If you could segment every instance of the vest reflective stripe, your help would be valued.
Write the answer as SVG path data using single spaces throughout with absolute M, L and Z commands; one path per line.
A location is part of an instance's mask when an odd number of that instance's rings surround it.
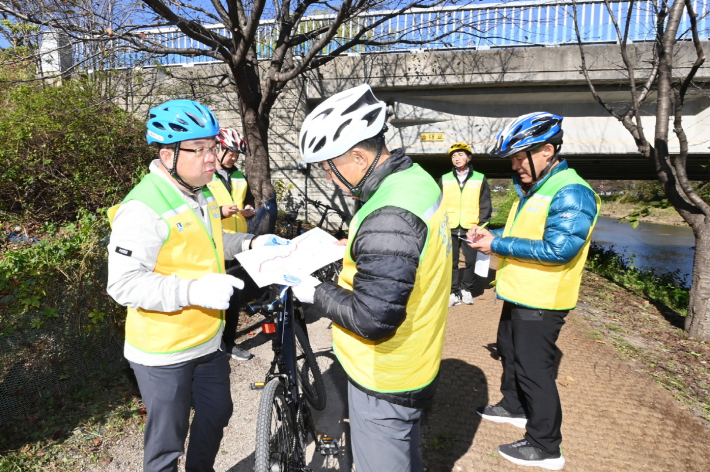
M 463 189 L 461 189 L 457 178 L 452 171 L 442 176 L 442 183 L 444 202 L 448 216 L 450 228 L 456 228 L 460 226 L 465 229 L 469 229 L 478 224 L 479 220 L 479 208 L 481 187 L 483 182 L 484 175 L 474 171 L 470 177 L 466 182 Z
M 536 308 L 556 310 L 569 310 L 576 306 L 584 266 L 588 253 L 592 232 L 596 221 L 595 217 L 584 244 L 578 254 L 569 263 L 552 265 L 526 260 L 517 260 L 511 257 L 503 258 L 499 266 L 496 283 L 496 290 L 499 296 L 510 302 Z M 550 204 L 555 194 L 564 187 L 573 184 L 579 184 L 591 189 L 589 185 L 570 168 L 559 172 L 550 177 L 536 193 L 528 199 L 520 211 L 517 211 L 520 199 L 516 200 L 511 208 L 504 231 L 504 237 L 516 237 L 534 240 L 542 240 Z M 600 198 L 595 194 L 598 216 L 600 205 Z
M 452 272 L 451 241 L 446 212 L 442 204 L 442 197 L 437 183 L 416 164 L 411 169 L 388 176 L 372 198 L 358 211 L 350 225 L 350 235 L 339 283 L 341 287 L 352 290 L 354 277 L 357 272 L 357 267 L 351 256 L 352 243 L 357 237 L 358 225 L 373 211 L 386 206 L 393 206 L 405 209 L 421 218 L 427 225 L 428 231 L 427 240 L 421 255 L 414 286 L 406 308 L 406 317 L 392 337 L 377 341 L 369 341 L 338 325 L 333 323 L 333 350 L 351 379 L 368 389 L 381 392 L 397 392 L 415 390 L 425 387 L 437 376 L 441 359 Z
M 212 235 L 211 238 L 203 222 L 184 201 L 176 189 L 158 175 L 148 174 L 128 195 L 121 204 L 134 200 L 141 201 L 161 216 L 168 226 L 169 233 L 158 255 L 154 272 L 166 276 L 176 276 L 181 279 L 198 279 L 209 273 L 224 273 L 224 257 L 220 214 L 218 203 L 207 189 L 202 190 L 206 199 Z M 188 349 L 208 341 L 220 332 L 223 316 L 222 311 L 190 306 L 176 312 L 167 313 L 129 308 L 126 323 L 126 341 L 132 346 L 142 351 L 153 354 L 166 354 Z M 109 217 L 112 223 L 119 205 L 109 209 Z
M 246 180 L 241 172 L 235 171 L 231 177 L 231 181 L 232 191 L 231 195 L 217 175 L 214 176 L 212 181 L 207 184 L 208 187 L 217 200 L 219 207 L 236 204 L 239 209 L 243 209 L 247 191 L 247 184 Z M 232 217 L 223 219 L 222 221 L 223 229 L 228 232 L 237 232 L 248 233 L 248 226 L 246 218 L 242 215 L 238 213 Z

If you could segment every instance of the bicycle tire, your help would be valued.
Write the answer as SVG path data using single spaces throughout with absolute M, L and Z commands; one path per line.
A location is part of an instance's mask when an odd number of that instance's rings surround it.
M 263 390 L 258 409 L 255 452 L 255 472 L 271 472 L 276 471 L 287 472 L 296 471 L 296 438 L 294 432 L 296 425 L 292 424 L 288 405 L 285 396 L 284 388 L 279 379 L 272 379 Z
M 327 401 L 324 381 L 312 349 L 304 331 L 298 323 L 294 323 L 296 339 L 297 361 L 297 374 L 299 385 L 304 396 L 313 409 L 320 411 L 324 409 Z

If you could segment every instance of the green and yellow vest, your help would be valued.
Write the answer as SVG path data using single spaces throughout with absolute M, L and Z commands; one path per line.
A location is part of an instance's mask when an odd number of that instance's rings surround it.
M 247 182 L 243 174 L 239 171 L 235 171 L 230 175 L 232 190 L 231 195 L 217 175 L 215 174 L 212 181 L 206 184 L 216 199 L 219 206 L 232 205 L 237 204 L 239 209 L 243 209 L 247 190 Z M 223 220 L 223 229 L 228 232 L 236 232 L 247 233 L 248 229 L 247 220 L 240 212 L 232 216 Z
M 551 265 L 529 260 L 517 260 L 512 257 L 504 257 L 500 263 L 497 274 L 496 289 L 499 296 L 510 302 L 535 308 L 554 310 L 570 310 L 576 306 L 584 266 L 588 252 L 592 233 L 596 220 L 595 216 L 583 247 L 572 260 L 564 264 Z M 565 169 L 551 176 L 544 183 L 525 203 L 518 213 L 519 197 L 514 203 L 510 211 L 503 233 L 504 237 L 515 237 L 533 240 L 542 240 L 550 204 L 556 193 L 568 185 L 577 184 L 592 188 L 572 169 Z M 595 194 L 598 216 L 600 205 L 600 198 Z
M 452 273 L 451 241 L 446 212 L 441 204 L 441 192 L 435 180 L 415 163 L 410 169 L 392 174 L 385 179 L 371 199 L 366 202 L 354 217 L 349 228 L 349 238 L 339 283 L 341 287 L 352 290 L 354 277 L 358 270 L 351 254 L 353 241 L 357 238 L 358 225 L 370 214 L 381 207 L 394 206 L 409 211 L 426 223 L 428 230 L 427 240 L 422 251 L 414 285 L 406 309 L 406 318 L 391 337 L 375 341 L 365 339 L 337 324 L 333 324 L 333 341 L 334 351 L 350 378 L 369 390 L 386 393 L 402 392 L 420 389 L 432 382 L 438 373 L 442 352 Z
M 465 229 L 469 229 L 478 224 L 479 220 L 479 207 L 481 187 L 483 182 L 484 175 L 478 172 L 471 170 L 472 174 L 461 189 L 459 182 L 453 171 L 443 175 L 442 178 L 443 200 L 448 216 L 450 229 L 456 228 L 460 226 Z
M 211 226 L 212 238 L 203 224 L 203 220 L 187 205 L 177 189 L 158 175 L 150 173 L 126 196 L 122 203 L 109 209 L 108 215 L 112 224 L 116 213 L 121 205 L 133 200 L 141 201 L 158 214 L 167 224 L 169 232 L 158 255 L 154 272 L 166 276 L 174 275 L 181 279 L 198 279 L 210 273 L 224 273 L 224 257 L 221 218 L 217 202 L 207 188 L 202 191 L 208 203 L 207 209 Z M 128 307 L 125 340 L 132 346 L 149 354 L 166 354 L 187 350 L 210 340 L 220 332 L 223 319 L 223 311 L 195 306 L 188 306 L 177 312 L 166 313 Z

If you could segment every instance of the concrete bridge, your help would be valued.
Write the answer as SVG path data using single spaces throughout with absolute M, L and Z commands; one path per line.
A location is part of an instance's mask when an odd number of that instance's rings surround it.
M 317 71 L 307 80 L 305 97 L 308 107 L 342 89 L 364 82 L 371 84 L 379 98 L 391 105 L 390 130 L 388 134 L 388 147 L 404 147 L 409 155 L 438 175 L 451 168 L 445 152 L 453 142 L 467 141 L 474 149 L 476 167 L 491 177 L 507 177 L 511 174 L 508 160 L 492 160 L 487 155 L 497 133 L 510 119 L 529 112 L 544 110 L 564 116 L 565 141 L 562 153 L 584 177 L 590 179 L 656 179 L 653 167 L 640 157 L 633 140 L 627 130 L 594 100 L 580 71 L 579 49 L 575 46 L 546 48 L 507 48 L 478 51 L 440 52 L 419 54 L 364 56 L 343 58 L 331 66 Z M 690 141 L 688 171 L 691 178 L 699 180 L 710 178 L 710 169 L 703 167 L 710 162 L 710 99 L 704 93 L 694 93 L 689 98 L 684 111 L 684 125 Z M 617 45 L 585 46 L 593 77 L 602 98 L 616 108 L 624 110 L 630 95 Z M 680 46 L 675 73 L 681 76 L 693 62 L 693 52 L 686 43 Z M 631 60 L 641 65 L 653 54 L 649 43 L 630 46 Z M 643 122 L 647 135 L 652 135 L 655 124 L 655 97 L 650 96 Z M 695 82 L 700 85 L 710 78 L 710 67 L 702 67 Z M 671 151 L 678 151 L 677 140 L 671 131 Z M 649 71 L 640 66 L 637 76 Z
M 474 167 L 491 178 L 506 178 L 512 176 L 508 159 L 491 159 L 488 154 L 496 135 L 510 119 L 529 112 L 545 110 L 565 117 L 563 155 L 585 179 L 656 180 L 654 167 L 639 155 L 631 135 L 594 100 L 579 70 L 579 49 L 575 46 L 554 47 L 496 48 L 481 50 L 442 51 L 393 54 L 363 54 L 342 57 L 290 83 L 272 111 L 269 149 L 272 159 L 272 177 L 294 186 L 291 195 L 296 202 L 302 193 L 311 198 L 334 203 L 343 208 L 352 208 L 352 202 L 333 188 L 316 166 L 303 166 L 298 151 L 298 136 L 302 120 L 319 102 L 337 92 L 365 82 L 370 84 L 378 97 L 388 103 L 390 128 L 386 136 L 389 149 L 403 147 L 409 155 L 437 178 L 452 168 L 446 151 L 454 142 L 465 141 L 471 145 L 475 154 Z M 710 98 L 700 91 L 692 91 L 684 109 L 684 126 L 689 139 L 688 174 L 693 181 L 710 179 L 710 120 Z M 600 95 L 613 106 L 622 109 L 630 96 L 617 45 L 586 45 L 587 60 Z M 172 66 L 170 76 L 156 69 L 144 70 L 143 81 L 149 73 L 165 88 L 175 90 L 179 77 L 215 76 L 227 71 L 219 62 L 192 67 Z M 227 90 L 208 102 L 223 125 L 239 126 L 236 96 Z M 675 73 L 680 77 L 694 61 L 692 44 L 687 42 L 679 45 Z M 630 59 L 639 64 L 639 76 L 643 76 L 646 61 L 652 53 L 651 44 L 629 45 Z M 651 95 L 642 120 L 647 134 L 653 136 L 655 104 Z M 710 79 L 710 66 L 705 66 L 698 72 L 695 84 L 702 88 Z M 671 152 L 678 150 L 677 139 L 670 132 Z M 153 94 L 153 103 L 163 99 Z M 710 41 L 702 45 L 710 51 Z
M 272 112 L 270 152 L 274 179 L 282 179 L 313 199 L 339 200 L 340 206 L 348 206 L 348 200 L 335 192 L 316 169 L 299 166 L 298 133 L 305 115 L 319 102 L 337 92 L 362 83 L 370 83 L 378 97 L 388 103 L 390 115 L 387 142 L 389 149 L 400 147 L 437 178 L 451 167 L 446 151 L 454 142 L 467 141 L 475 152 L 474 167 L 491 178 L 511 176 L 509 160 L 493 160 L 487 156 L 496 135 L 510 119 L 529 112 L 545 110 L 565 117 L 563 155 L 586 179 L 656 179 L 653 166 L 640 157 L 630 134 L 594 100 L 580 71 L 580 57 L 571 28 L 570 10 L 573 4 L 562 0 L 552 2 L 519 2 L 495 5 L 476 5 L 447 10 L 441 16 L 449 25 L 464 24 L 477 28 L 479 35 L 474 43 L 466 34 L 455 35 L 446 43 L 432 43 L 427 50 L 399 47 L 386 50 L 359 49 L 289 83 Z M 582 37 L 591 74 L 601 95 L 610 105 L 623 112 L 630 96 L 628 83 L 605 4 L 598 0 L 578 0 Z M 684 109 L 684 127 L 689 139 L 688 175 L 694 180 L 710 179 L 710 108 L 710 96 L 702 90 L 710 78 L 710 62 L 699 70 Z M 165 55 L 160 68 L 140 68 L 142 82 L 160 83 L 160 88 L 148 87 L 154 104 L 161 99 L 160 89 L 171 99 L 180 87 L 179 77 L 211 77 L 227 71 L 219 62 Z M 648 22 L 653 20 L 650 3 L 642 3 L 646 7 L 635 10 L 628 55 L 637 67 L 637 77 L 644 78 L 653 52 Z M 209 102 L 223 125 L 239 126 L 235 95 L 223 90 Z M 681 78 L 695 59 L 691 42 L 681 41 L 676 55 L 674 75 Z M 655 106 L 653 94 L 643 109 L 646 135 L 653 136 Z M 393 30 L 423 20 L 425 12 L 415 12 L 398 23 L 381 26 Z M 705 3 L 698 7 L 701 39 L 710 37 Z M 165 37 L 167 42 L 181 40 L 173 30 L 151 32 Z M 274 27 L 264 22 L 262 44 L 267 44 Z M 677 139 L 670 133 L 671 152 L 678 151 Z M 621 18 L 626 3 L 612 3 Z M 439 20 L 429 23 L 429 28 L 441 27 Z M 377 19 L 377 11 L 364 15 Z M 703 48 L 710 51 L 710 42 L 704 42 Z

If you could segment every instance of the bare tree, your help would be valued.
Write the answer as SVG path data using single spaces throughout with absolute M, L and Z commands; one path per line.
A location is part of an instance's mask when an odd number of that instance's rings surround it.
M 71 36 L 73 40 L 101 47 L 109 42 L 119 40 L 133 49 L 154 55 L 204 56 L 226 63 L 231 75 L 231 82 L 239 97 L 239 110 L 245 135 L 249 144 L 250 158 L 247 162 L 246 172 L 258 204 L 273 196 L 268 150 L 270 113 L 278 97 L 290 81 L 358 47 L 439 42 L 461 28 L 445 28 L 433 35 L 415 34 L 440 20 L 438 15 L 430 15 L 396 31 L 383 31 L 382 25 L 416 8 L 430 8 L 444 5 L 448 0 L 347 0 L 333 3 L 319 0 L 216 0 L 193 4 L 179 0 L 143 0 L 144 10 L 136 10 L 132 2 L 118 2 L 111 16 L 102 12 L 103 19 L 77 22 L 77 18 L 87 18 L 92 8 L 89 0 L 66 1 L 62 0 L 26 2 L 0 2 L 0 11 L 21 21 L 59 30 Z M 158 28 L 172 25 L 190 39 L 193 46 L 174 47 L 164 44 L 158 36 L 146 34 L 146 28 Z M 365 11 L 388 8 L 376 18 L 365 21 L 359 18 Z M 133 14 L 119 18 L 115 12 L 119 10 L 134 9 Z M 221 29 L 207 27 L 216 23 L 223 25 Z M 268 34 L 262 34 L 266 26 Z
M 687 333 L 710 341 L 710 206 L 697 192 L 689 180 L 686 169 L 689 144 L 683 125 L 683 108 L 688 90 L 698 70 L 706 60 L 698 33 L 697 18 L 691 0 L 674 0 L 672 5 L 662 0 L 654 1 L 652 6 L 655 17 L 653 28 L 653 40 L 652 55 L 647 61 L 633 60 L 629 43 L 629 35 L 634 9 L 641 6 L 633 0 L 626 2 L 626 17 L 624 22 L 614 14 L 611 1 L 604 0 L 618 37 L 620 54 L 630 89 L 630 100 L 620 107 L 606 102 L 599 94 L 590 73 L 577 19 L 577 7 L 575 2 L 574 22 L 581 59 L 581 70 L 594 98 L 612 116 L 621 122 L 634 139 L 639 152 L 655 169 L 668 200 L 693 230 L 696 242 L 690 298 L 685 326 Z M 679 39 L 692 38 L 694 60 L 691 65 L 684 64 L 683 76 L 673 75 L 681 69 L 673 61 L 678 61 Z M 641 108 L 649 102 L 655 91 L 655 127 L 652 143 L 641 119 Z M 668 143 L 670 118 L 673 118 L 673 129 L 679 141 L 679 151 L 671 154 Z M 688 31 L 678 31 L 684 15 L 690 25 Z

